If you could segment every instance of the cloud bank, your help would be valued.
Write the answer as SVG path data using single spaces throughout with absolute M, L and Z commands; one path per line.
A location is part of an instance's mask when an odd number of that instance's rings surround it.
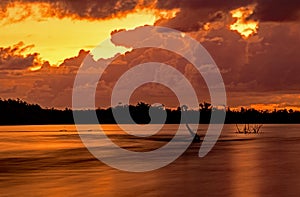
M 191 0 L 181 1 L 173 0 L 143 1 L 127 0 L 123 1 L 111 0 L 98 1 L 94 0 L 81 1 L 77 0 L 30 0 L 10 1 L 6 0 L 0 2 L 0 18 L 10 23 L 20 22 L 30 17 L 42 20 L 48 17 L 71 18 L 78 20 L 103 20 L 116 17 L 121 17 L 138 9 L 146 8 L 159 10 L 163 16 L 163 11 L 177 9 L 176 16 L 157 18 L 156 25 L 170 27 L 187 33 L 202 43 L 215 60 L 222 73 L 228 93 L 229 106 L 235 106 L 257 104 L 284 106 L 299 106 L 300 84 L 299 76 L 300 70 L 300 60 L 298 56 L 300 49 L 300 39 L 299 35 L 300 25 L 300 4 L 296 1 L 288 1 L 284 3 L 278 0 L 251 0 L 247 1 L 233 0 L 224 1 L 214 0 Z M 0 48 L 0 81 L 2 85 L 0 89 L 1 97 L 18 97 L 50 107 L 54 106 L 59 107 L 71 106 L 71 95 L 74 78 L 81 63 L 88 52 L 78 49 L 79 53 L 74 57 L 65 59 L 59 67 L 51 67 L 49 63 L 40 59 L 38 52 L 32 52 L 33 47 L 20 43 L 14 46 Z M 180 57 L 175 57 L 164 51 L 157 51 L 149 49 L 133 51 L 119 57 L 112 64 L 107 73 L 100 82 L 98 99 L 100 103 L 107 104 L 107 98 L 115 81 L 123 72 L 140 63 L 149 61 L 154 59 L 173 66 L 188 76 L 197 90 L 205 92 L 204 84 L 200 77 L 193 74 L 193 67 Z M 255 10 L 248 20 L 259 21 L 259 28 L 256 33 L 247 40 L 242 39 L 240 35 L 228 28 L 234 21 L 229 11 L 245 6 L 256 4 Z M 135 93 L 137 97 L 142 98 L 150 97 L 146 93 L 151 91 L 157 87 L 153 84 L 146 87 L 139 93 Z M 15 6 L 19 7 L 22 12 L 18 17 L 10 17 L 7 11 Z M 153 98 L 165 91 L 162 87 L 157 92 L 153 92 Z M 27 71 L 34 67 L 42 68 L 34 72 Z M 164 101 L 168 101 L 169 97 L 165 96 Z

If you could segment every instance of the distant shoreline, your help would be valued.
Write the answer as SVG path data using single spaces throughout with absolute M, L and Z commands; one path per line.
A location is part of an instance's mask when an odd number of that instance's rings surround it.
M 151 119 L 149 115 L 149 110 L 151 105 L 141 102 L 135 105 L 123 106 L 119 106 L 112 108 L 108 108 L 104 109 L 100 108 L 95 110 L 77 110 L 73 111 L 67 108 L 63 110 L 43 108 L 36 104 L 29 104 L 26 102 L 18 99 L 14 100 L 10 99 L 6 100 L 0 100 L 0 125 L 4 126 L 21 125 L 75 125 L 73 117 L 74 112 L 82 117 L 79 122 L 77 120 L 76 124 L 117 124 L 112 113 L 112 110 L 123 112 L 126 107 L 129 107 L 130 114 L 135 123 L 140 124 L 148 124 Z M 262 111 L 254 109 L 248 109 L 242 108 L 238 111 L 233 111 L 227 106 L 226 113 L 225 124 L 300 124 L 300 111 L 286 110 Z M 187 117 L 187 123 L 194 124 L 209 124 L 212 110 L 216 113 L 223 113 L 225 112 L 216 108 L 205 102 L 199 104 L 199 110 L 189 110 L 185 112 Z M 173 109 L 157 106 L 154 110 L 165 112 L 167 117 L 165 122 L 152 122 L 155 124 L 163 123 L 164 124 L 179 124 L 181 121 L 181 108 Z M 96 114 L 99 121 L 91 121 L 89 117 Z M 197 112 L 200 114 L 200 120 L 191 120 Z M 127 120 L 123 120 L 123 122 L 118 122 L 118 124 L 131 124 Z M 222 123 L 224 122 L 211 122 L 215 124 Z
M 91 124 L 87 123 L 85 124 L 22 124 L 6 125 L 2 125 L 1 123 L 0 127 L 4 127 L 21 126 L 68 126 L 85 125 L 98 125 L 96 124 Z M 265 125 L 300 125 L 300 123 L 265 123 L 267 124 L 262 124 Z M 224 125 L 233 125 L 237 124 L 239 125 L 243 125 L 246 123 L 224 123 Z M 100 125 L 119 125 L 116 123 L 100 123 L 102 124 L 97 123 Z M 178 125 L 181 123 L 164 123 L 167 125 Z M 209 125 L 209 123 L 197 123 L 200 125 Z M 130 124 L 121 123 L 121 125 L 128 125 Z M 222 124 L 220 123 L 214 123 L 217 124 Z M 190 123 L 193 124 L 197 124 L 195 123 Z M 151 125 L 155 125 L 157 124 L 153 124 Z M 255 124 L 254 122 L 253 124 Z

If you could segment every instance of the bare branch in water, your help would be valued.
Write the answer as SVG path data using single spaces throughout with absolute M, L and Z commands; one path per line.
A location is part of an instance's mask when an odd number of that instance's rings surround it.
M 244 124 L 244 128 L 241 130 L 238 125 L 237 123 L 236 125 L 236 129 L 237 129 L 236 133 L 240 133 L 249 134 L 251 133 L 258 134 L 263 125 L 264 124 L 255 124 L 251 125 L 251 126 L 250 128 L 250 124 Z

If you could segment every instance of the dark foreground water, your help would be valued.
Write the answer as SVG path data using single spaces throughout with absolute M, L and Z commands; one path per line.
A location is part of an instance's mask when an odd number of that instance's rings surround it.
M 80 140 L 74 126 L 62 125 L 58 126 L 16 126 L 0 127 L 0 196 L 131 196 L 235 196 L 239 197 L 258 196 L 300 196 L 300 125 L 263 125 L 262 134 L 235 134 L 235 125 L 225 125 L 221 137 L 211 152 L 204 158 L 198 158 L 199 143 L 194 144 L 179 158 L 171 164 L 163 168 L 148 173 L 132 173 L 120 171 L 107 166 L 96 159 L 89 153 Z M 135 151 L 146 151 L 153 146 L 162 146 L 166 140 L 159 140 L 159 135 L 154 138 L 145 140 L 120 139 L 123 134 L 115 125 L 108 125 L 104 128 L 112 138 L 118 136 L 119 144 Z M 165 128 L 168 132 L 177 129 L 177 125 L 169 125 Z M 199 134 L 205 135 L 204 126 L 200 126 Z M 164 139 L 168 135 L 162 135 Z

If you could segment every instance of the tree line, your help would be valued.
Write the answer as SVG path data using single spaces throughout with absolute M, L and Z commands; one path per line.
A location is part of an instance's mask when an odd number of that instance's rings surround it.
M 43 108 L 36 104 L 31 104 L 19 99 L 8 99 L 4 100 L 0 99 L 0 125 L 24 125 L 47 124 L 74 124 L 73 113 L 72 109 L 66 108 L 63 110 L 52 108 Z M 152 107 L 148 103 L 140 102 L 135 105 L 124 106 L 120 105 L 113 108 L 99 108 L 95 110 L 77 110 L 73 112 L 82 117 L 78 123 L 87 124 L 97 124 L 98 122 L 102 124 L 112 124 L 116 123 L 115 119 L 113 115 L 113 111 L 120 112 L 124 112 L 128 106 L 131 117 L 137 124 L 146 124 L 150 122 L 149 109 L 151 108 L 158 112 L 162 112 L 166 113 L 166 124 L 180 124 L 182 111 L 181 106 L 176 109 L 166 108 L 163 106 L 158 106 Z M 300 112 L 296 111 L 283 109 L 284 110 L 274 110 L 272 111 L 242 108 L 239 110 L 231 110 L 228 106 L 226 109 L 226 113 L 225 124 L 291 124 L 300 123 Z M 189 123 L 194 123 L 209 124 L 212 110 L 216 113 L 225 113 L 223 111 L 210 105 L 210 103 L 204 102 L 199 104 L 199 109 L 190 109 L 186 111 L 186 121 Z M 88 118 L 96 112 L 97 121 Z M 200 118 L 198 121 L 193 119 L 196 113 L 200 113 Z M 120 123 L 130 123 L 126 119 L 122 119 Z M 161 123 L 158 121 L 154 120 L 153 123 Z

